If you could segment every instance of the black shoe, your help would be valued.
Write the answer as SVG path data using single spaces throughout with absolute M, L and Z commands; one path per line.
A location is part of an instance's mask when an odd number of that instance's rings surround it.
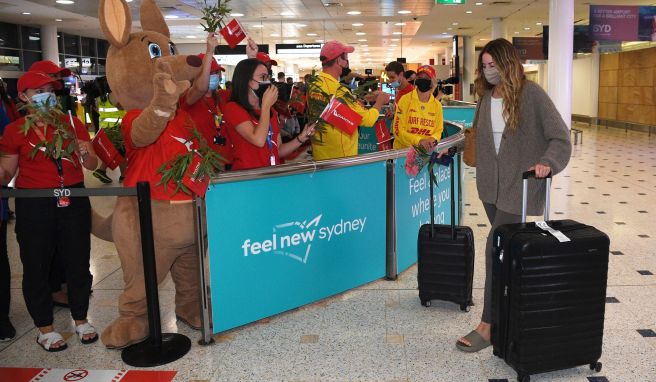
M 6 319 L 0 319 L 0 342 L 5 342 L 13 340 L 16 334 L 16 330 L 15 329 L 11 323 L 8 318 Z

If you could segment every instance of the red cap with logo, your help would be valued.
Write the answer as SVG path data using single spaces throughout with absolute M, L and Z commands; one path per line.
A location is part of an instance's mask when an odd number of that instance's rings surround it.
M 270 56 L 266 53 L 262 52 L 258 52 L 256 56 L 256 59 L 265 64 L 270 64 L 274 66 L 276 66 L 278 65 L 277 61 L 274 60 L 270 58 Z
M 20 77 L 17 84 L 17 88 L 19 92 L 23 92 L 28 89 L 37 89 L 48 84 L 52 84 L 55 90 L 58 90 L 62 88 L 62 86 L 60 82 L 51 78 L 46 74 L 42 72 L 38 71 L 27 71 L 24 75 Z
M 212 57 L 211 64 L 210 73 L 212 73 L 220 71 L 225 71 L 225 68 L 218 64 L 218 63 L 214 57 Z M 205 55 L 204 53 L 200 53 L 202 54 L 198 54 L 198 56 L 201 60 L 204 59 Z
M 47 60 L 38 61 L 31 65 L 28 71 L 37 71 L 42 72 L 49 75 L 56 74 L 60 74 L 65 77 L 69 77 L 72 73 L 70 69 L 60 67 L 51 61 Z
M 344 53 L 354 53 L 355 48 L 351 46 L 343 44 L 341 42 L 334 40 L 325 43 L 322 48 L 320 52 L 320 59 L 322 62 L 329 61 L 336 58 Z
M 431 78 L 429 79 L 435 80 L 436 78 L 436 72 L 433 66 L 427 65 L 423 65 L 418 68 L 416 72 L 417 76 L 422 73 L 428 74 L 427 75 Z

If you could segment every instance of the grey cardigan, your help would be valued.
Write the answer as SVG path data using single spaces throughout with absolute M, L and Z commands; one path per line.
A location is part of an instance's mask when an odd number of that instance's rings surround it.
M 513 132 L 506 128 L 503 133 L 498 155 L 495 150 L 491 124 L 491 97 L 492 91 L 488 91 L 481 99 L 477 128 L 476 147 L 476 174 L 479 197 L 483 202 L 493 204 L 500 210 L 517 215 L 521 215 L 522 173 L 538 163 L 550 166 L 554 175 L 562 171 L 568 163 L 571 155 L 571 143 L 569 131 L 560 114 L 547 94 L 538 84 L 527 80 L 522 91 L 520 102 L 520 120 L 518 129 Z M 528 215 L 543 215 L 545 192 L 544 181 L 531 179 L 528 188 Z

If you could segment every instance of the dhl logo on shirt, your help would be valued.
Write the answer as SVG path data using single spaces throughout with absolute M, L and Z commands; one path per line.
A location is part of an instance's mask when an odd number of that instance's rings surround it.
M 431 136 L 431 130 L 427 129 L 421 129 L 414 127 L 413 127 L 408 130 L 411 134 L 419 135 L 430 136 Z

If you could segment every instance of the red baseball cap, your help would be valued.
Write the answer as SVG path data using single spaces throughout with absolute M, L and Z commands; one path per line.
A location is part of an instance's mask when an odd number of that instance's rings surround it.
M 433 80 L 437 79 L 436 78 L 436 72 L 434 68 L 432 66 L 428 65 L 423 65 L 418 68 L 416 72 L 417 76 L 421 73 L 425 73 Z
M 269 63 L 274 66 L 278 66 L 278 62 L 270 58 L 270 56 L 266 53 L 262 52 L 258 52 L 256 56 L 256 59 L 265 64 L 269 64 Z
M 341 42 L 334 40 L 325 43 L 322 48 L 320 52 L 320 59 L 322 62 L 327 61 L 334 59 L 344 53 L 353 53 L 355 49 L 354 47 L 343 44 Z
M 49 75 L 56 74 L 60 74 L 65 77 L 69 77 L 72 73 L 70 69 L 60 67 L 51 61 L 47 60 L 38 61 L 31 65 L 28 71 L 39 71 Z
M 48 84 L 52 84 L 55 90 L 58 90 L 62 88 L 62 84 L 58 81 L 51 78 L 43 72 L 30 70 L 20 77 L 18 81 L 17 87 L 19 92 L 23 92 L 28 89 L 37 89 Z
M 212 57 L 211 64 L 210 73 L 221 71 L 225 71 L 225 68 L 218 64 L 218 63 L 214 57 Z M 205 55 L 204 53 L 200 53 L 202 54 L 198 54 L 198 56 L 201 60 L 204 59 Z

